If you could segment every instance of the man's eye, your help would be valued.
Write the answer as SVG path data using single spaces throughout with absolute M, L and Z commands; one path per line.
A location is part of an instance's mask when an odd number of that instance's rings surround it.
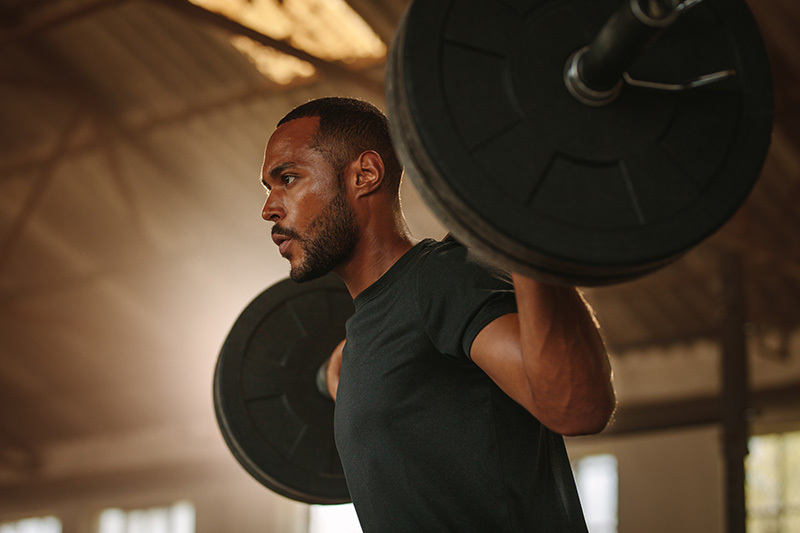
M 292 175 L 283 175 L 282 178 L 284 185 L 290 185 L 294 180 L 295 182 L 296 177 Z

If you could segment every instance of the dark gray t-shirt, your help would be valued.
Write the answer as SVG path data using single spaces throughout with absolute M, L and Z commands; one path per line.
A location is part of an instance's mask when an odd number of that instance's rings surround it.
M 493 319 L 517 311 L 512 284 L 470 258 L 466 249 L 457 243 L 426 240 L 413 247 L 387 273 L 355 298 L 355 313 L 349 320 L 335 412 L 335 436 L 351 496 L 364 532 L 501 531 L 559 533 L 586 532 L 562 438 L 543 427 L 533 416 L 503 393 L 468 356 L 474 337 Z

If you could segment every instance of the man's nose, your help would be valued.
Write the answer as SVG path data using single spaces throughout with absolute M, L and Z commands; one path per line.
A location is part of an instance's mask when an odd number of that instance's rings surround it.
M 266 221 L 278 222 L 284 217 L 285 211 L 279 196 L 275 191 L 270 191 L 267 195 L 261 214 L 262 218 Z

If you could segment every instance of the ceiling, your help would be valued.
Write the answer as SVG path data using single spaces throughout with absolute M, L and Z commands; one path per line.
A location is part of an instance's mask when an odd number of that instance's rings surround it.
M 316 57 L 287 41 L 273 38 L 181 0 L 0 0 L 0 406 L 0 488 L 27 482 L 31 472 L 58 468 L 58 458 L 70 458 L 77 467 L 91 461 L 95 444 L 155 440 L 215 439 L 210 389 L 216 355 L 233 321 L 249 299 L 288 273 L 259 216 L 263 194 L 258 181 L 263 147 L 277 120 L 290 108 L 318 95 L 360 96 L 383 106 L 383 60 L 346 64 Z M 726 264 L 742 265 L 749 335 L 770 335 L 780 356 L 800 323 L 800 109 L 800 5 L 794 0 L 761 0 L 749 2 L 764 36 L 774 78 L 775 127 L 763 173 L 746 204 L 723 229 L 673 265 L 635 282 L 586 291 L 602 323 L 608 344 L 617 356 L 654 346 L 669 346 L 718 337 Z M 316 74 L 284 84 L 268 79 L 230 43 L 232 34 L 242 34 L 311 63 Z M 407 1 L 349 0 L 349 4 L 388 44 Z M 406 184 L 403 191 L 405 213 L 416 236 L 442 236 L 445 232 Z

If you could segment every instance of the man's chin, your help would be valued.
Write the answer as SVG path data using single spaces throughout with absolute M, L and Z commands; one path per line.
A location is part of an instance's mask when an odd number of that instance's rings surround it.
M 329 272 L 317 272 L 299 271 L 293 268 L 290 272 L 290 278 L 294 281 L 298 283 L 302 283 L 315 280 L 323 276 Z
M 327 270 L 313 269 L 309 269 L 307 265 L 303 263 L 290 266 L 290 278 L 297 283 L 302 283 L 315 280 L 323 276 L 329 272 Z

